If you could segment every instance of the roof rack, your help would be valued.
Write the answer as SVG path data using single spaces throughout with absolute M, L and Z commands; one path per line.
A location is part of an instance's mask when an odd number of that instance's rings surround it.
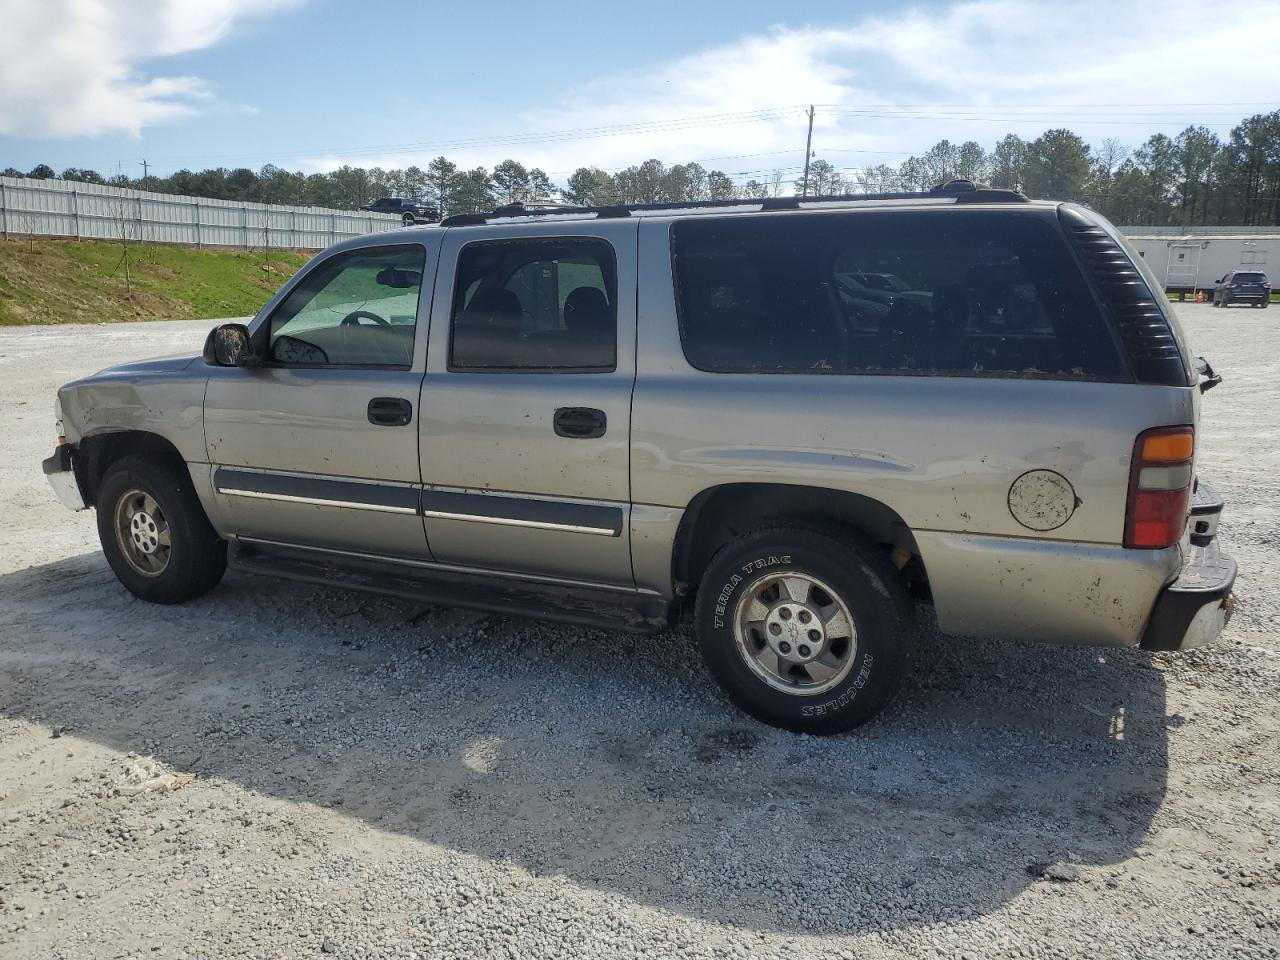
M 449 216 L 440 222 L 441 227 L 452 227 L 482 225 L 496 220 L 553 215 L 593 215 L 598 219 L 626 218 L 636 213 L 676 210 L 757 206 L 761 212 L 800 210 L 803 204 L 946 198 L 953 197 L 956 203 L 1016 203 L 1029 202 L 1025 195 L 1015 190 L 993 188 L 965 179 L 953 179 L 924 192 L 889 192 L 885 193 L 684 201 L 591 206 L 551 206 L 541 202 L 528 205 L 519 202 L 503 205 L 487 213 L 465 213 Z

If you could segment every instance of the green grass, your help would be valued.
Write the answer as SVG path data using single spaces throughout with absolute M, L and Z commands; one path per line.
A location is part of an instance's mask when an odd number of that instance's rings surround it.
M 57 240 L 0 240 L 0 325 L 118 322 L 159 319 L 205 319 L 251 315 L 256 312 L 287 279 L 311 257 L 308 253 L 196 249 L 183 246 L 131 243 L 128 248 L 129 285 L 126 289 L 123 247 L 117 242 Z

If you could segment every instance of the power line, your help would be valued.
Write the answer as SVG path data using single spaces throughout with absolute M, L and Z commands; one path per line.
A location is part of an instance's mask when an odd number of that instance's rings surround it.
M 760 122 L 784 119 L 797 107 L 778 107 L 754 111 L 686 117 L 626 124 L 616 124 L 564 129 L 539 133 L 511 134 L 443 140 L 337 148 L 315 148 L 299 154 L 277 154 L 278 159 L 310 158 L 319 155 L 333 157 L 412 152 L 441 149 L 464 149 L 488 146 L 503 146 L 542 142 L 559 142 L 608 136 L 626 136 L 646 133 Z M 252 156 L 247 154 L 203 156 L 204 160 L 232 160 Z M 171 162 L 195 157 L 188 155 L 161 158 Z
M 1274 106 L 1275 100 L 1265 101 L 1219 101 L 1197 102 L 1175 102 L 1169 101 L 1138 103 L 1128 102 L 1092 103 L 1025 103 L 1016 105 L 1010 109 L 1025 109 L 1077 107 L 1092 108 L 1129 107 L 1227 107 Z M 876 105 L 880 109 L 943 108 L 963 108 L 996 106 L 992 104 L 968 103 L 893 104 L 887 103 Z M 822 108 L 838 109 L 848 106 L 844 104 L 816 104 Z
M 372 145 L 334 149 L 315 149 L 288 155 L 276 155 L 273 162 L 309 159 L 321 154 L 334 159 L 364 157 L 380 154 L 400 154 L 431 150 L 472 149 L 483 147 L 514 146 L 619 136 L 630 136 L 719 126 L 779 121 L 806 116 L 799 104 L 740 111 L 619 124 L 606 124 L 558 130 L 394 144 Z M 1214 107 L 1271 105 L 1271 101 L 1220 101 L 1195 103 L 1027 104 L 1004 108 L 975 104 L 891 104 L 859 107 L 848 104 L 821 105 L 830 116 L 837 117 L 992 122 L 1083 123 L 1068 117 L 1035 117 L 1019 111 L 1065 107 L 1126 108 L 1157 107 Z M 256 159 L 263 153 L 248 154 L 170 156 L 158 159 L 174 162 L 184 159 L 200 159 L 203 163 Z M 823 153 L 846 153 L 903 157 L 919 152 L 906 150 L 878 150 L 832 146 L 824 148 Z M 782 150 L 707 158 L 690 162 L 705 163 L 722 160 L 778 155 L 790 152 Z M 1126 125 L 1160 120 L 1119 120 L 1120 114 L 1109 113 L 1087 123 Z M 155 157 L 133 161 L 144 165 L 144 180 Z M 1228 123 L 1208 123 L 1204 125 L 1221 127 L 1240 122 Z M 981 109 L 984 113 L 947 111 Z M 553 171 L 555 175 L 571 171 Z
M 1070 124 L 1085 126 L 1098 125 L 1117 125 L 1130 126 L 1141 123 L 1157 124 L 1170 120 L 1184 121 L 1184 115 L 1156 117 L 1141 117 L 1135 116 L 1124 119 L 1115 119 L 1115 114 L 1102 115 L 1105 119 L 1061 115 L 1050 117 L 1031 116 L 1023 114 L 1010 114 L 991 116 L 951 113 L 924 113 L 892 111 L 853 110 L 829 111 L 832 115 L 876 119 L 921 120 L 959 120 L 967 122 Z M 1232 127 L 1241 121 L 1237 118 L 1225 121 L 1199 121 L 1198 125 L 1214 127 Z
M 608 124 L 549 131 L 398 143 L 310 149 L 302 153 L 274 154 L 278 160 L 310 159 L 319 156 L 335 158 L 405 153 L 422 151 L 517 145 L 632 135 L 713 126 L 776 121 L 798 116 L 793 112 L 803 109 L 801 104 L 755 110 L 674 118 L 625 124 Z M 1269 101 L 1220 101 L 1195 103 L 1029 104 L 1001 108 L 990 104 L 891 104 L 859 106 L 848 104 L 820 104 L 830 115 L 889 119 L 964 120 L 980 122 L 1099 123 L 1122 125 L 1183 119 L 1182 114 L 1128 116 L 1111 112 L 1091 118 L 1062 116 L 1046 117 L 1029 115 L 1022 111 L 1031 109 L 1086 108 L 1197 107 L 1242 107 L 1269 105 Z M 174 155 L 158 158 L 169 163 L 189 159 L 233 161 L 261 156 L 260 152 L 254 154 L 196 155 Z M 1238 117 L 1228 122 L 1203 124 L 1210 126 L 1230 126 L 1240 121 Z M 982 112 L 951 112 L 957 110 Z

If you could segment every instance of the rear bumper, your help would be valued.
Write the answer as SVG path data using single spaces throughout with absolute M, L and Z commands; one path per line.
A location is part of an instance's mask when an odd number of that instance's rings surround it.
M 939 628 L 946 633 L 973 636 L 989 636 L 1045 643 L 1138 647 L 1152 610 L 1163 588 L 1176 576 L 1183 559 L 1177 546 L 1161 550 L 1133 550 L 1111 545 L 920 531 L 913 531 L 929 578 Z
M 42 462 L 43 471 L 60 502 L 69 509 L 76 511 L 87 509 L 74 469 L 71 447 L 61 444 L 55 450 L 54 454 Z
M 1190 513 L 1190 538 L 1192 543 L 1198 546 L 1206 546 L 1216 537 L 1219 518 L 1224 506 L 1224 502 L 1214 489 L 1203 481 L 1197 479 L 1193 492 Z
M 1176 579 L 1164 587 L 1157 598 L 1141 642 L 1141 648 L 1154 651 L 1186 650 L 1204 646 L 1216 640 L 1231 617 L 1234 605 L 1232 590 L 1237 570 L 1235 561 L 1222 554 L 1215 538 L 1204 545 L 1192 544 L 1187 562 Z

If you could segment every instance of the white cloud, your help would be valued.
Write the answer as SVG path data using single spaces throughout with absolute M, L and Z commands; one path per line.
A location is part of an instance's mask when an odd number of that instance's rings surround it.
M 0 0 L 0 134 L 27 137 L 70 137 L 124 132 L 137 136 L 143 128 L 191 116 L 215 99 L 206 82 L 195 76 L 152 75 L 142 68 L 151 59 L 207 48 L 226 36 L 238 18 L 290 5 L 295 0 Z
M 1256 38 L 1280 33 L 1280 5 L 1272 0 L 1217 0 L 1209 17 L 1200 0 L 1140 0 L 1128 3 L 979 0 L 926 10 L 907 9 L 826 28 L 778 28 L 641 70 L 606 76 L 569 87 L 553 107 L 525 111 L 511 118 L 485 117 L 473 136 L 501 134 L 529 140 L 468 144 L 442 142 L 411 151 L 379 151 L 315 157 L 306 165 L 323 170 L 345 163 L 394 167 L 425 162 L 441 152 L 463 165 L 491 164 L 508 156 L 556 173 L 591 163 L 610 170 L 656 156 L 668 162 L 721 158 L 707 165 L 748 176 L 779 168 L 792 178 L 802 162 L 805 120 L 801 104 L 818 103 L 814 150 L 843 168 L 882 162 L 893 164 L 943 138 L 977 140 L 988 148 L 1007 131 L 1033 137 L 1053 126 L 1069 126 L 1094 144 L 1111 135 L 1134 147 L 1158 129 L 1173 133 L 1191 123 L 1211 123 L 1222 136 L 1243 116 L 1280 105 L 1280 74 L 1263 46 L 1240 50 L 1241 30 Z M 532 139 L 547 132 L 610 128 L 631 124 L 648 125 L 628 135 L 574 135 L 553 141 Z M 789 108 L 746 121 L 729 117 L 784 105 Z M 687 125 L 661 123 L 683 117 L 719 117 Z

